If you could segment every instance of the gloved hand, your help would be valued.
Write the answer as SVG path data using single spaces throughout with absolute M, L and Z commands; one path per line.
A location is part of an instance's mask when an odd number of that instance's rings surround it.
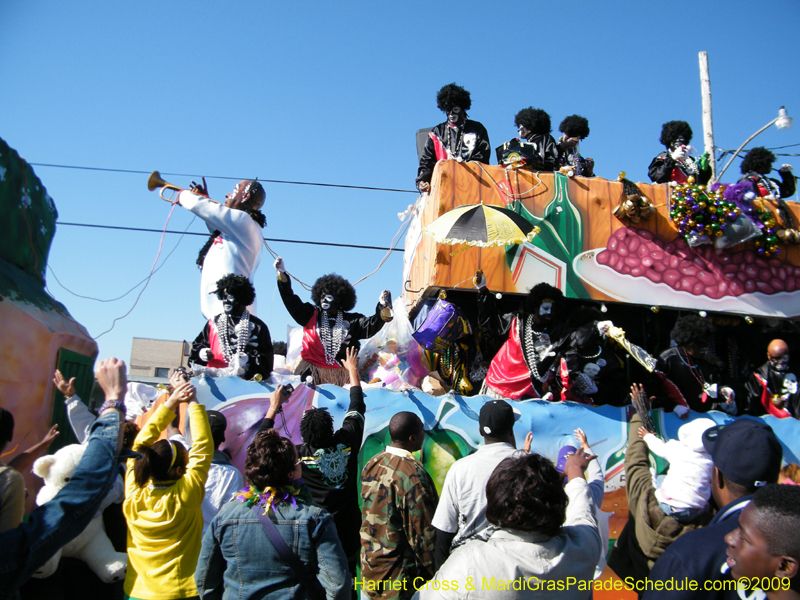
M 211 349 L 209 348 L 202 348 L 199 352 L 199 356 L 202 361 L 207 362 L 211 359 L 213 355 Z
M 678 146 L 670 152 L 671 159 L 678 161 L 684 159 L 687 155 L 687 151 L 685 146 Z
M 387 290 L 383 290 L 379 296 L 379 304 L 385 307 L 390 306 L 392 302 L 391 296 L 391 292 Z
M 473 279 L 473 284 L 479 291 L 487 286 L 485 274 L 481 271 L 476 271 L 476 275 Z
M 688 414 L 690 409 L 686 406 L 682 405 L 675 405 L 674 412 L 680 419 L 684 419 L 688 418 Z
M 283 259 L 281 257 L 277 257 L 273 264 L 274 267 L 278 273 L 285 273 L 286 271 Z

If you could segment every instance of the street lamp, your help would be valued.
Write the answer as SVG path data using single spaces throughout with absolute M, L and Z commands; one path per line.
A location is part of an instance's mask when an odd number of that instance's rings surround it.
M 716 181 L 719 181 L 724 173 L 745 146 L 757 136 L 774 124 L 779 130 L 790 129 L 793 124 L 793 120 L 787 113 L 783 105 L 779 110 L 779 115 L 752 135 L 738 148 L 722 170 L 716 177 Z

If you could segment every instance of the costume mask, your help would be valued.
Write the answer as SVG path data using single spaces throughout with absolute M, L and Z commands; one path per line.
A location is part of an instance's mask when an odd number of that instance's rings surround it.
M 788 371 L 789 367 L 789 355 L 788 353 L 780 357 L 769 357 L 770 366 L 774 370 L 781 373 Z
M 686 144 L 685 138 L 683 136 L 679 136 L 676 140 L 673 141 L 670 147 L 670 150 L 674 150 L 679 147 L 681 146 L 685 146 Z
M 462 124 L 464 120 L 464 114 L 461 108 L 462 107 L 454 106 L 447 114 L 448 123 L 453 126 L 457 126 Z
M 333 305 L 334 301 L 334 297 L 329 294 L 323 294 L 321 299 L 320 306 L 323 310 L 327 311 L 331 309 Z
M 243 311 L 245 307 L 235 299 L 233 295 L 226 291 L 225 292 L 222 301 L 224 311 L 227 315 L 234 316 L 239 316 Z

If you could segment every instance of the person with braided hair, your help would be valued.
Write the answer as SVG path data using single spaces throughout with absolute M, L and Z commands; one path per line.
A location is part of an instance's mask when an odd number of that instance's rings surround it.
M 223 312 L 221 299 L 216 295 L 217 283 L 223 276 L 230 274 L 242 275 L 252 280 L 261 260 L 263 244 L 262 230 L 266 223 L 266 218 L 260 210 L 265 200 L 265 188 L 256 180 L 243 180 L 236 184 L 223 205 L 209 199 L 205 182 L 201 185 L 193 183 L 191 191 L 182 191 L 178 194 L 176 202 L 205 221 L 210 234 L 197 259 L 197 265 L 201 269 L 200 304 L 204 317 L 209 320 Z M 256 308 L 255 304 L 248 306 L 249 313 L 254 315 Z
M 317 279 L 311 290 L 312 303 L 302 301 L 294 292 L 282 258 L 278 257 L 274 263 L 277 274 L 279 292 L 286 308 L 293 319 L 303 327 L 303 334 L 300 364 L 294 366 L 294 373 L 302 375 L 310 370 L 315 384 L 329 383 L 343 387 L 349 380 L 347 371 L 342 365 L 348 347 L 360 347 L 358 340 L 371 337 L 381 330 L 385 322 L 391 321 L 392 317 L 386 309 L 391 306 L 391 297 L 387 289 L 382 292 L 373 315 L 369 317 L 357 312 L 350 312 L 356 304 L 356 293 L 354 287 L 344 278 L 336 274 L 329 274 Z
M 265 323 L 250 313 L 245 307 L 254 303 L 255 291 L 249 279 L 243 275 L 228 274 L 218 281 L 215 292 L 223 307 L 223 311 L 208 321 L 193 343 L 190 358 L 196 373 L 203 372 L 215 375 L 236 375 L 249 380 L 259 374 L 264 379 L 269 377 L 273 367 L 273 349 L 269 329 Z M 207 372 L 207 368 L 223 370 Z
M 470 93 L 462 87 L 452 83 L 442 87 L 437 94 L 437 107 L 447 115 L 447 120 L 433 128 L 429 134 L 420 158 L 416 186 L 420 192 L 429 191 L 434 167 L 437 161 L 453 158 L 458 161 L 472 161 L 489 164 L 491 149 L 487 130 L 481 123 L 467 119 L 467 112 L 471 107 Z
M 654 158 L 649 167 L 649 176 L 654 183 L 667 183 L 674 181 L 679 184 L 686 183 L 689 177 L 694 177 L 697 184 L 704 185 L 708 182 L 711 176 L 711 170 L 706 160 L 696 160 L 689 154 L 690 148 L 689 144 L 693 134 L 691 127 L 686 121 L 670 121 L 663 124 L 660 142 L 668 149 Z

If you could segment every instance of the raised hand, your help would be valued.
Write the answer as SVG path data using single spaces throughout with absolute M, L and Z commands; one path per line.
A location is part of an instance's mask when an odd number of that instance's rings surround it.
M 59 391 L 68 399 L 76 393 L 74 383 L 77 379 L 73 377 L 67 382 L 60 371 L 61 370 L 56 369 L 53 381 Z

